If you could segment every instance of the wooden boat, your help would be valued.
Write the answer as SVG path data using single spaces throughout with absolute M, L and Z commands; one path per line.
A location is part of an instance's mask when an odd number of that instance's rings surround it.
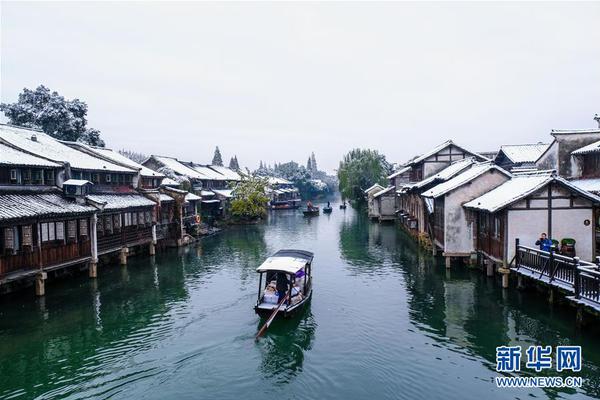
M 287 317 L 292 315 L 303 308 L 312 296 L 312 262 L 314 255 L 312 252 L 294 249 L 282 249 L 267 259 L 256 270 L 260 275 L 258 297 L 256 304 L 254 308 L 256 313 L 262 316 L 270 316 L 276 312 L 276 315 Z M 285 297 L 279 302 L 276 289 L 276 284 L 279 274 L 284 274 L 288 281 L 292 283 Z
M 333 211 L 332 207 L 324 207 L 323 212 L 324 214 L 328 214 L 332 213 L 332 209 Z
M 347 207 L 347 205 L 345 204 L 340 204 L 339 208 L 342 209 L 346 209 Z
M 320 214 L 319 209 L 318 207 L 313 207 L 313 209 L 311 210 L 303 210 L 304 217 L 305 216 L 317 216 Z

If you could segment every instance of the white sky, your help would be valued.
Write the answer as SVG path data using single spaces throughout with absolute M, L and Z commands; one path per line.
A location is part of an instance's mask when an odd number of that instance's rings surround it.
M 472 3 L 141 3 L 1 3 L 1 98 L 4 103 L 15 101 L 20 90 L 43 84 L 69 98 L 77 97 L 89 104 L 89 126 L 100 129 L 109 148 L 123 148 L 208 163 L 218 144 L 226 164 L 235 153 L 242 166 L 257 167 L 259 160 L 284 162 L 293 159 L 303 164 L 313 150 L 320 167 L 332 172 L 345 152 L 354 147 L 372 148 L 383 152 L 391 162 L 402 162 L 449 138 L 475 151 L 494 150 L 502 144 L 548 141 L 550 129 L 595 127 L 593 113 L 600 113 L 600 3 L 530 3 L 526 4 Z

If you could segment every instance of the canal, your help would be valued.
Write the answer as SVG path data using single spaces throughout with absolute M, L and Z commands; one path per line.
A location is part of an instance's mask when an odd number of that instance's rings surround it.
M 80 275 L 48 284 L 45 299 L 35 299 L 30 291 L 0 299 L 0 398 L 230 399 L 427 399 L 450 398 L 474 399 L 511 398 L 600 398 L 600 343 L 598 331 L 576 331 L 573 313 L 567 308 L 549 306 L 540 293 L 501 290 L 499 283 L 479 271 L 458 267 L 447 273 L 442 262 L 432 258 L 396 227 L 371 223 L 351 209 L 344 211 L 334 208 L 333 215 L 308 219 L 293 211 L 274 212 L 264 225 L 235 227 L 187 248 L 161 253 L 154 257 L 131 257 L 127 267 L 101 267 L 96 282 Z M 259 281 L 254 269 L 269 255 L 286 246 L 314 251 L 314 296 L 306 312 L 292 320 L 276 321 L 263 340 L 253 341 L 260 324 L 253 311 Z M 494 382 L 496 345 L 582 344 L 584 387 L 580 390 L 496 389 Z M 557 375 L 553 370 L 539 375 Z

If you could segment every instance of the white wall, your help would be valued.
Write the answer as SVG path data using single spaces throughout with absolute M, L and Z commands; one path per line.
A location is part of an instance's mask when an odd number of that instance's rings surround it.
M 566 210 L 552 210 L 552 239 L 560 240 L 564 238 L 572 238 L 576 240 L 576 253 L 582 260 L 589 261 L 593 261 L 594 257 L 594 250 L 593 213 L 591 209 L 570 209 Z M 507 262 L 511 261 L 515 253 L 515 239 L 519 238 L 522 245 L 532 247 L 536 247 L 535 242 L 543 231 L 547 233 L 548 227 L 548 210 L 508 210 L 508 247 Z M 591 222 L 587 227 L 584 223 L 586 219 Z
M 447 194 L 445 198 L 445 226 L 444 224 L 445 245 L 444 252 L 450 254 L 469 254 L 475 251 L 472 232 L 472 224 L 467 223 L 466 211 L 461 205 L 480 196 L 498 186 L 508 180 L 507 176 L 497 171 L 493 170 L 487 172 L 468 183 Z
M 380 215 L 385 216 L 395 216 L 395 196 L 391 195 L 385 195 L 379 197 L 379 201 L 380 207 L 379 211 Z

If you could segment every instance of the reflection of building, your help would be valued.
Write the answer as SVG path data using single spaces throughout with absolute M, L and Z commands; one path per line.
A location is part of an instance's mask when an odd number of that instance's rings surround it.
M 463 346 L 469 346 L 468 335 L 465 328 L 475 313 L 475 284 L 470 281 L 451 280 L 444 282 L 444 288 L 445 310 L 446 336 L 450 338 L 453 342 L 458 343 Z

